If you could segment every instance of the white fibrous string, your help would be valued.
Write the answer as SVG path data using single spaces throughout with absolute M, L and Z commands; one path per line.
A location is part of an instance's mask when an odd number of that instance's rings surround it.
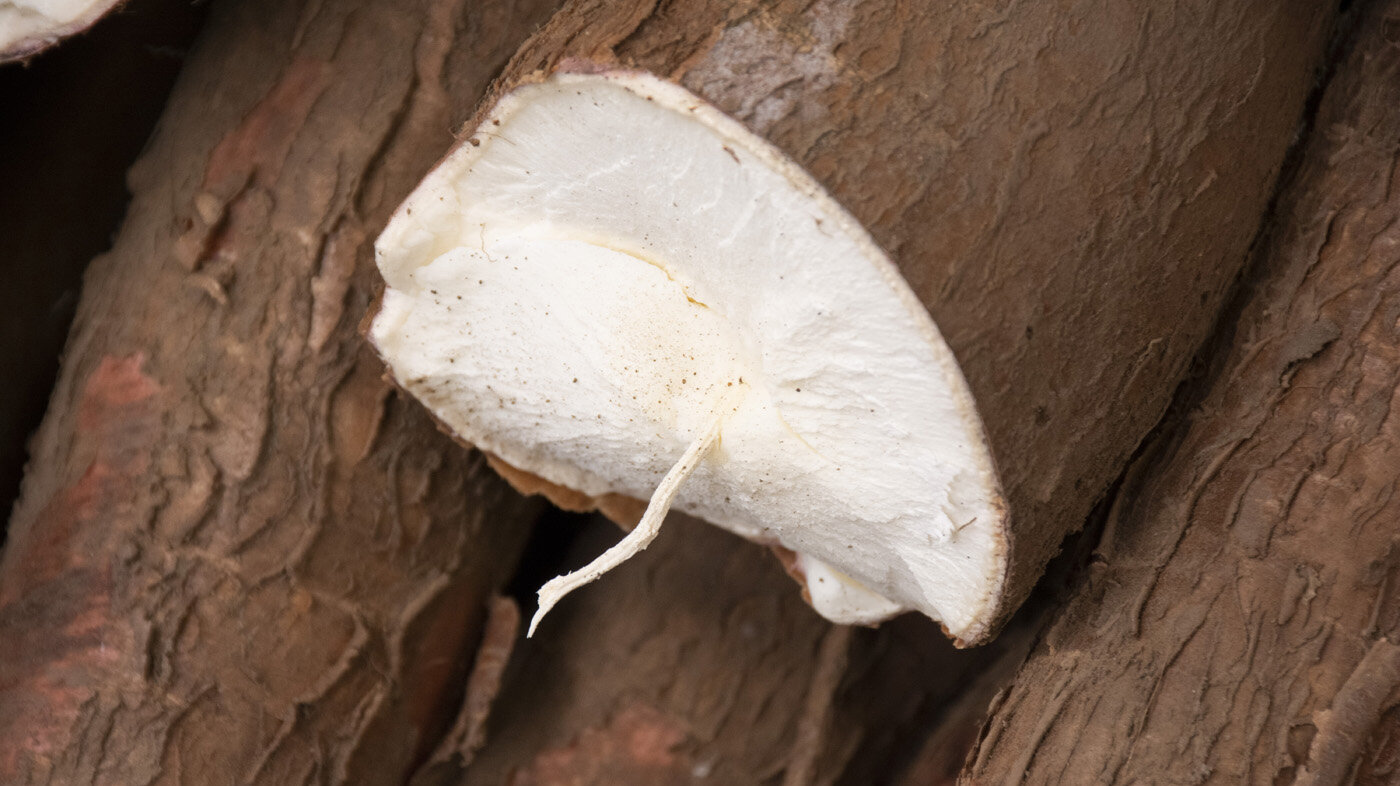
M 538 591 L 538 608 L 531 621 L 527 636 L 531 637 L 539 623 L 558 601 L 574 590 L 591 583 L 649 546 L 659 533 L 661 525 L 681 486 L 700 464 L 718 439 L 723 421 L 723 408 L 718 408 L 716 414 L 704 433 L 692 442 L 675 465 L 669 470 L 653 493 L 640 522 L 624 538 L 581 569 L 553 579 L 544 584 Z

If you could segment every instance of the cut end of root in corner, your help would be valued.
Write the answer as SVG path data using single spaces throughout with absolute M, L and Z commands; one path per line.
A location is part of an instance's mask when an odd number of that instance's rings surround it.
M 691 475 L 718 440 L 723 421 L 722 407 L 718 409 L 707 430 L 692 442 L 675 465 L 671 468 L 653 493 L 643 516 L 637 526 L 620 541 L 581 569 L 553 579 L 543 585 L 538 592 L 538 608 L 531 621 L 526 638 L 532 637 L 541 620 L 567 594 L 594 581 L 648 547 L 659 533 L 662 522 L 669 511 L 682 484 Z

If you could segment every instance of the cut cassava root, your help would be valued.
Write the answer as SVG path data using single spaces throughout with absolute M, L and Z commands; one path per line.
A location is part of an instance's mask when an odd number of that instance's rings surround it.
M 513 92 L 486 120 L 489 130 L 437 168 L 398 212 L 376 246 L 388 287 L 370 334 L 397 379 L 460 436 L 522 469 L 589 494 L 616 492 L 642 498 L 686 449 L 717 438 L 723 446 L 693 465 L 684 489 L 663 482 L 652 505 L 678 493 L 681 508 L 754 539 L 798 550 L 815 608 L 839 622 L 874 623 L 904 609 L 919 609 L 966 635 L 990 612 L 1005 556 L 999 495 L 970 397 L 950 352 L 892 265 L 845 212 L 763 141 L 676 86 L 639 73 L 563 73 Z M 620 547 L 648 537 L 636 529 Z
M 1064 534 L 1074 529 L 1163 409 L 1240 264 L 1298 114 L 1326 27 L 1327 11 L 1314 3 L 1217 2 L 1187 25 L 1152 27 L 1159 14 L 1136 5 L 1083 1 L 1063 8 L 1033 7 L 995 18 L 982 6 L 907 6 L 883 2 L 776 3 L 738 13 L 730 4 L 571 3 L 521 51 L 470 128 L 475 129 L 402 212 L 377 249 L 390 291 L 373 336 L 400 383 L 420 397 L 461 436 L 578 500 L 609 495 L 645 497 L 697 431 L 685 419 L 703 411 L 704 386 L 728 374 L 700 378 L 628 363 L 619 372 L 658 383 L 662 417 L 637 418 L 628 395 L 610 402 L 593 380 L 559 366 L 553 379 L 525 383 L 522 371 L 507 394 L 487 393 L 518 362 L 460 372 L 461 354 L 411 373 L 389 326 L 412 310 L 395 289 L 427 304 L 444 283 L 488 285 L 471 271 L 531 264 L 578 284 L 613 262 L 643 261 L 572 303 L 496 279 L 480 304 L 502 315 L 481 348 L 544 365 L 589 357 L 582 345 L 622 347 L 624 336 L 600 323 L 601 311 L 666 301 L 672 333 L 633 335 L 633 347 L 668 347 L 711 308 L 725 312 L 705 362 L 761 372 L 752 379 L 790 381 L 741 351 L 753 345 L 812 348 L 802 358 L 850 382 L 825 399 L 844 449 L 859 432 L 866 462 L 829 461 L 843 473 L 836 501 L 891 505 L 887 515 L 850 516 L 800 484 L 770 510 L 750 503 L 770 491 L 767 477 L 749 470 L 717 483 L 724 461 L 704 462 L 679 497 L 679 506 L 756 539 L 783 543 L 833 571 L 857 622 L 919 607 L 965 643 L 983 640 L 1023 598 Z M 788 273 L 843 272 L 808 284 L 837 304 L 860 296 L 830 247 L 780 248 L 786 224 L 750 241 L 744 282 L 782 275 L 782 285 L 731 287 L 770 308 L 785 342 L 722 337 L 738 309 L 687 289 L 733 261 L 715 248 L 746 231 L 745 214 L 770 207 L 773 190 L 713 192 L 734 215 L 697 230 L 691 247 L 649 248 L 654 227 L 671 228 L 672 188 L 725 180 L 723 160 L 686 170 L 697 147 L 664 141 L 703 121 L 713 104 L 766 143 L 715 146 L 745 177 L 764 168 L 744 164 L 754 149 L 779 151 L 769 170 L 812 174 L 887 250 L 905 281 L 888 283 L 896 298 L 927 307 L 958 357 L 978 407 L 946 407 L 936 425 L 858 410 L 858 402 L 901 374 L 912 355 L 947 352 L 925 314 L 929 341 L 883 340 L 902 307 L 852 306 L 875 335 L 815 337 L 824 323 L 791 306 Z M 588 80 L 695 99 L 655 100 L 695 123 L 656 125 L 645 111 L 608 103 L 601 120 L 630 126 L 630 138 L 590 140 L 589 108 L 605 91 L 583 96 L 577 84 Z M 583 101 L 522 137 L 504 125 L 571 80 Z M 964 382 L 952 363 L 923 379 L 926 401 L 957 402 Z M 453 331 L 445 301 L 436 324 L 415 326 L 422 360 Z M 783 436 L 795 446 L 823 439 L 831 425 L 802 423 Z M 790 423 L 801 401 L 795 379 L 771 410 Z M 1002 535 L 1000 494 L 987 452 L 993 455 L 1010 510 L 1010 542 Z M 839 242 L 866 233 L 839 220 L 816 227 Z M 473 227 L 463 221 L 520 197 L 539 211 L 515 204 Z M 771 445 L 774 439 L 734 421 L 724 432 Z M 913 445 L 951 448 L 921 459 L 889 455 Z M 603 422 L 591 432 L 558 431 L 572 417 Z M 981 540 L 967 560 L 949 558 L 973 535 Z M 815 513 L 830 516 L 811 529 L 792 523 Z M 630 301 L 623 285 L 655 290 Z M 548 260 L 573 259 L 574 271 L 550 267 Z M 649 176 L 631 156 L 653 155 Z M 640 312 L 632 322 L 663 329 Z M 607 247 L 620 234 L 635 245 Z M 812 265 L 771 264 L 795 257 Z

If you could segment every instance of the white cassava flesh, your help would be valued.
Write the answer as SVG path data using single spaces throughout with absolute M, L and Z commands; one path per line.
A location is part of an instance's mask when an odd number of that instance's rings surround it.
M 592 496 L 614 493 L 651 500 L 643 526 L 582 572 L 546 584 L 540 614 L 561 596 L 646 546 L 670 504 L 743 536 L 794 550 L 815 609 L 837 623 L 873 623 L 907 610 L 921 610 L 962 640 L 975 640 L 992 620 L 1008 559 L 1004 505 L 980 421 L 957 363 L 929 315 L 864 229 L 808 176 L 773 147 L 682 88 L 642 73 L 560 74 L 512 90 L 495 105 L 473 138 L 446 158 L 399 209 L 375 247 L 387 287 L 369 335 L 397 381 L 459 436 L 525 471 Z
M 531 621 L 527 636 L 532 636 L 539 623 L 552 607 L 568 593 L 595 580 L 648 546 L 659 533 L 662 522 L 682 484 L 705 457 L 717 439 L 723 423 L 723 412 L 716 416 L 703 434 L 694 441 L 657 487 L 640 522 L 618 543 L 611 547 L 582 569 L 551 580 L 541 587 L 538 593 L 538 608 Z
M 85 28 L 117 4 L 117 0 L 0 0 L 0 61 L 9 57 L 27 55 L 51 45 L 60 39 Z

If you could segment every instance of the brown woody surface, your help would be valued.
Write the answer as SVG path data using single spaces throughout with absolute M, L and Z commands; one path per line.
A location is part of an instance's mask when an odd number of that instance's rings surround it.
M 0 291 L 0 368 L 5 369 L 5 384 L 0 387 L 0 508 L 7 517 L 18 495 L 28 439 L 42 418 L 57 375 L 60 354 L 74 313 L 83 271 L 93 257 L 109 248 L 128 203 L 125 175 L 148 141 L 207 8 L 181 0 L 141 0 L 79 37 L 31 62 L 0 66 L 0 158 L 0 260 L 8 282 Z
M 511 569 L 535 509 L 508 492 L 481 460 L 438 434 L 420 408 L 394 395 L 355 330 L 375 284 L 369 240 L 436 157 L 510 53 L 550 11 L 549 3 L 249 0 L 216 7 L 146 154 L 129 175 L 134 200 L 113 250 L 92 264 L 65 360 L 11 526 L 0 578 L 0 783 L 400 783 L 451 724 L 481 620 L 484 595 Z
M 486 79 L 544 6 L 252 1 L 221 7 L 133 184 L 139 196 L 114 253 L 97 263 L 0 578 L 0 782 L 400 781 L 450 727 L 482 594 L 518 548 L 524 508 L 486 505 L 501 494 L 478 463 L 431 432 L 419 410 L 389 394 L 352 333 L 371 282 L 366 240 L 438 154 Z M 1010 459 L 1012 497 L 1049 516 L 1030 545 L 1045 552 L 1074 525 L 1159 413 L 1242 256 L 1295 120 L 1328 13 L 1324 4 L 1227 2 L 1013 6 L 857 3 L 742 4 L 722 13 L 708 3 L 578 5 L 539 40 L 550 53 L 610 51 L 678 78 L 800 156 L 895 254 L 944 327 L 995 415 L 992 438 Z M 872 731 L 840 732 L 840 664 L 850 656 L 759 549 L 678 518 L 648 553 L 554 611 L 555 630 L 513 666 L 468 781 L 538 783 L 776 782 L 788 777 L 828 783 Z M 1151 295 L 1150 309 L 1121 306 L 1140 286 Z M 1040 461 L 1068 474 L 1040 477 Z
M 1163 412 L 1247 255 L 1329 34 L 1333 7 L 1316 0 L 1177 0 L 1163 3 L 1081 0 L 1065 3 L 899 3 L 888 0 L 776 0 L 772 2 L 579 0 L 567 4 L 519 54 L 504 78 L 505 87 L 581 61 L 641 68 L 671 78 L 736 117 L 805 167 L 871 230 L 931 312 L 963 365 L 986 424 L 1012 511 L 1012 570 L 1000 618 L 1020 604 L 1067 532 L 1075 530 Z
M 1386 0 L 1361 19 L 1354 47 L 1327 88 L 1299 172 L 1285 193 L 1234 331 L 1222 341 L 1221 360 L 1184 423 L 1153 445 L 1129 476 L 1088 581 L 1024 666 L 990 722 L 967 780 L 972 783 L 1087 784 L 1093 783 L 1380 784 L 1400 779 L 1400 424 L 1400 2 Z
M 831 627 L 803 602 L 767 550 L 693 519 L 673 514 L 654 545 L 553 611 L 532 640 L 520 642 L 487 724 L 486 740 L 459 784 L 466 786 L 654 786 L 660 784 L 748 786 L 857 786 L 885 782 L 906 764 L 929 729 L 939 728 L 953 774 L 975 738 L 990 696 L 1023 659 L 1031 626 L 1014 623 L 994 644 L 976 649 L 956 650 L 929 619 L 909 615 L 877 629 Z M 618 538 L 615 526 L 597 519 L 587 527 L 559 570 L 580 566 Z M 541 537 L 561 534 L 572 525 L 547 526 Z M 997 672 L 969 687 L 973 678 L 990 666 Z M 526 576 L 522 588 L 532 591 L 538 582 Z
M 841 670 L 821 678 L 822 666 L 845 657 L 845 637 L 808 608 L 768 551 L 687 517 L 673 515 L 654 545 L 554 611 L 533 639 L 520 645 L 488 725 L 488 739 L 461 783 L 482 786 L 510 783 L 514 786 L 717 784 L 745 786 L 780 782 L 785 768 L 804 750 L 798 738 L 806 718 L 821 716 L 820 703 L 832 695 Z M 570 566 L 580 565 L 617 537 L 616 526 L 596 521 L 568 558 Z

